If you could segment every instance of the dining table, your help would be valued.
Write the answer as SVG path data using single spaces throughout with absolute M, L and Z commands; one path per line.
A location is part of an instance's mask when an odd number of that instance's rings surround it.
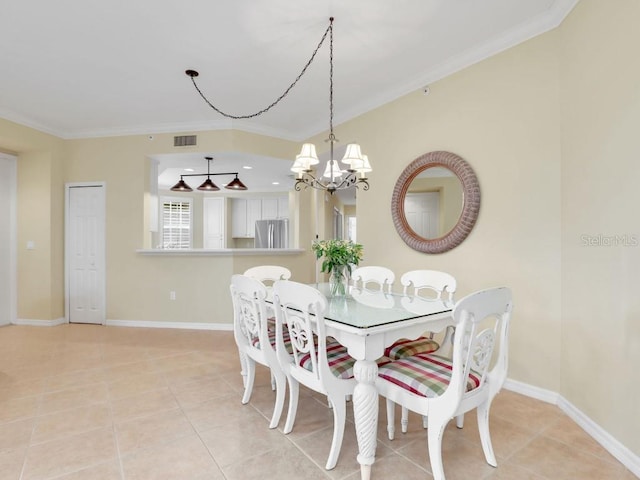
M 352 398 L 356 433 L 359 452 L 357 458 L 361 468 L 361 480 L 371 480 L 371 467 L 374 463 L 377 443 L 378 407 L 378 393 L 376 387 L 378 368 L 376 360 L 384 355 L 385 348 L 401 338 L 413 339 L 418 337 L 426 331 L 439 332 L 454 324 L 452 317 L 453 302 L 442 299 L 429 299 L 350 286 L 345 295 L 331 296 L 329 283 L 310 284 L 324 294 L 328 302 L 325 317 L 326 334 L 333 337 L 347 348 L 348 352 L 356 361 L 354 367 L 354 376 L 357 382 Z

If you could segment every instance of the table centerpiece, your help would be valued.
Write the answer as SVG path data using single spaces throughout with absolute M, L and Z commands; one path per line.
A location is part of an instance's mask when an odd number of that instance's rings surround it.
M 352 271 L 352 266 L 357 266 L 362 258 L 363 252 L 363 246 L 351 241 L 336 239 L 326 240 L 316 241 L 312 244 L 312 248 L 315 253 L 317 259 L 324 257 L 321 266 L 321 272 L 329 274 L 330 292 L 332 296 L 342 296 L 346 295 L 349 277 Z

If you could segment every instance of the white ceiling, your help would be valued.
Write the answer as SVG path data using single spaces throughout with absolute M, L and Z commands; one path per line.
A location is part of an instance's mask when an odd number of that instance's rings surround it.
M 0 117 L 67 139 L 128 134 L 147 134 L 233 128 L 299 141 L 328 129 L 328 42 L 321 48 L 313 64 L 290 94 L 269 112 L 249 120 L 228 120 L 208 107 L 194 89 L 185 69 L 199 70 L 198 84 L 209 100 L 224 111 L 238 116 L 255 112 L 272 103 L 299 74 L 328 26 L 328 17 L 334 16 L 334 122 L 338 139 L 340 123 L 429 84 L 467 66 L 557 26 L 579 0 L 181 0 L 1 0 L 0 15 Z M 195 159 L 206 169 L 205 153 Z M 343 142 L 358 140 L 341 138 Z

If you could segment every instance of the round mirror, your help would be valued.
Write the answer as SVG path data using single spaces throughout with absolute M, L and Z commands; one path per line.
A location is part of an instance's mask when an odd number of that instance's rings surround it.
M 392 198 L 392 216 L 395 227 L 404 242 L 413 249 L 426 253 L 441 253 L 453 249 L 467 237 L 476 222 L 480 204 L 480 190 L 477 178 L 472 168 L 464 159 L 450 152 L 437 151 L 428 153 L 417 158 L 403 171 L 396 183 Z

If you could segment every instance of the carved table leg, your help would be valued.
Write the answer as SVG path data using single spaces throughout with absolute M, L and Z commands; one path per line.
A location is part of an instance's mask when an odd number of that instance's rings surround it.
M 378 372 L 377 364 L 373 361 L 363 360 L 357 360 L 354 366 L 354 376 L 357 381 L 353 396 L 354 417 L 359 451 L 357 459 L 361 466 L 361 480 L 370 480 L 371 466 L 374 463 L 377 439 L 378 405 L 378 394 L 375 385 Z

